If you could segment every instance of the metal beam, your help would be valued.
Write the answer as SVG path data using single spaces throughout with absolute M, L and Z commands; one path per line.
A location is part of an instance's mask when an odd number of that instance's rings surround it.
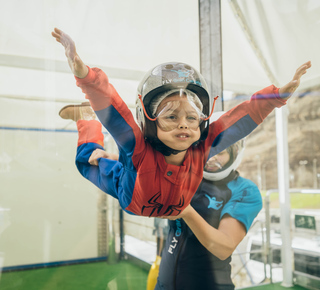
M 277 149 L 278 182 L 279 190 L 280 212 L 280 223 L 282 243 L 281 254 L 283 277 L 282 286 L 287 287 L 292 287 L 293 275 L 293 261 L 291 241 L 290 201 L 289 190 L 289 159 L 288 136 L 287 123 L 288 109 L 286 105 L 280 109 L 276 108 L 276 127 Z
M 72 73 L 66 61 L 62 61 L 49 59 L 30 57 L 20 56 L 16 55 L 0 54 L 0 66 L 4 66 L 11 67 L 28 69 L 46 71 L 50 71 L 64 73 Z M 98 66 L 111 78 L 124 79 L 129 80 L 140 81 L 145 74 L 145 72 L 134 70 L 117 68 Z M 98 65 L 91 64 L 87 64 L 91 67 L 95 67 Z
M 35 101 L 44 102 L 63 103 L 73 104 L 72 103 L 78 104 L 80 100 L 76 99 L 59 98 L 49 97 L 34 96 L 26 95 L 17 95 L 1 94 L 0 92 L 0 99 L 11 99 L 23 101 Z M 136 107 L 134 103 L 130 103 L 126 105 L 130 108 L 135 109 Z
M 199 16 L 200 50 L 200 60 L 201 72 L 205 79 L 209 88 L 209 94 L 213 100 L 216 95 L 220 96 L 216 102 L 215 111 L 219 111 L 223 110 L 223 93 L 222 70 L 222 59 L 221 36 L 221 5 L 220 0 L 199 0 Z

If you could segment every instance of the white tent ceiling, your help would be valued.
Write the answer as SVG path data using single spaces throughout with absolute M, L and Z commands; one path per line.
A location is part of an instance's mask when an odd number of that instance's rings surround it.
M 198 1 L 194 0 L 89 0 L 46 0 L 8 1 L 0 0 L 2 11 L 0 21 L 0 126 L 35 127 L 44 126 L 50 128 L 65 127 L 65 121 L 56 118 L 58 109 L 66 102 L 83 100 L 83 95 L 76 86 L 65 59 L 63 48 L 51 38 L 51 32 L 54 27 L 59 27 L 72 36 L 85 63 L 101 67 L 108 73 L 111 80 L 121 95 L 129 105 L 133 105 L 138 81 L 145 72 L 157 64 L 168 61 L 183 61 L 199 69 L 199 36 Z M 300 89 L 312 88 L 320 83 L 320 0 L 222 0 L 222 46 L 224 90 L 251 93 L 272 83 L 282 85 L 289 81 L 298 66 L 308 60 L 312 61 L 313 66 L 304 77 Z M 17 114 L 12 114 L 13 108 Z
M 320 77 L 320 56 L 318 52 L 320 47 L 320 1 L 314 0 L 244 0 L 238 1 L 233 0 L 229 1 L 222 1 L 222 30 L 224 81 L 224 89 L 236 91 L 241 90 L 248 92 L 248 88 L 256 90 L 271 82 L 279 86 L 283 85 L 289 81 L 297 67 L 308 60 L 312 61 L 313 67 L 303 79 L 300 89 L 305 89 L 319 85 Z M 256 58 L 257 54 L 261 55 L 257 65 Z M 239 12 L 235 9 L 239 6 Z M 268 69 L 271 75 L 267 74 Z

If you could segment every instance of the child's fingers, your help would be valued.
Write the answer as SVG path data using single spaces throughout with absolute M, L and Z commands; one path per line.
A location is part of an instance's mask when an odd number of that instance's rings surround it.
M 54 28 L 54 30 L 51 34 L 56 40 L 58 42 L 62 44 L 65 50 L 65 55 L 66 55 L 69 66 L 73 74 L 78 77 L 83 78 L 87 75 L 88 71 L 88 69 L 77 55 L 75 43 L 69 35 L 65 33 L 61 30 L 57 28 Z
M 298 69 L 297 70 L 293 78 L 293 80 L 299 80 L 301 77 L 306 71 L 306 67 L 304 66 L 302 67 L 301 67 Z
M 302 74 L 303 76 L 311 66 L 311 62 L 309 61 L 307 62 L 302 65 L 297 69 L 295 74 L 293 80 L 297 80 L 301 78 Z
M 88 164 L 95 165 L 97 166 L 98 165 L 98 161 L 96 160 L 100 157 L 99 156 L 97 149 L 93 151 L 90 156 L 88 162 L 90 163 Z
M 55 27 L 54 30 L 55 33 L 57 34 L 61 34 L 62 32 L 63 31 Z
M 55 37 L 58 42 L 60 42 L 61 38 L 62 31 L 60 29 L 56 28 L 53 29 L 55 30 L 51 32 L 53 33 L 51 33 L 53 37 Z
M 54 31 L 51 33 L 54 38 L 59 42 L 66 48 L 69 47 L 67 46 L 73 47 L 75 46 L 73 41 L 69 35 L 65 33 L 61 30 L 57 28 L 54 28 Z
M 312 67 L 311 66 L 311 61 L 308 61 L 304 63 L 297 69 L 299 69 L 306 66 L 308 68 Z
M 97 159 L 93 158 L 90 157 L 88 161 L 89 163 L 90 164 L 96 166 L 98 166 L 98 162 Z
M 105 153 L 107 152 L 101 149 L 95 149 L 92 153 L 89 159 L 90 161 L 91 157 L 93 161 L 94 160 L 101 158 L 108 158 L 108 153 Z
M 60 42 L 60 35 L 57 34 L 53 32 L 51 33 L 54 38 L 55 38 L 57 42 Z
M 93 165 L 98 166 L 98 161 L 96 157 L 94 157 L 90 156 L 89 161 L 88 159 L 89 164 Z
M 300 79 L 302 75 L 304 75 L 311 66 L 311 61 L 308 61 L 300 66 L 296 71 L 293 78 L 289 83 L 284 86 L 280 88 L 279 92 L 280 96 L 284 99 L 286 99 L 290 98 L 290 97 L 298 87 L 300 84 Z

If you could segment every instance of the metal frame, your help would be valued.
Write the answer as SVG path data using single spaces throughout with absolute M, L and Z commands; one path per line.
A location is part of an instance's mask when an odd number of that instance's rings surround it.
M 200 45 L 200 70 L 206 81 L 209 88 L 209 93 L 210 97 L 221 96 L 216 100 L 215 111 L 219 111 L 223 110 L 223 93 L 222 70 L 222 50 L 221 43 L 222 45 L 221 32 L 221 5 L 220 0 L 199 0 L 199 23 Z
M 287 287 L 293 287 L 293 275 L 295 275 L 295 281 L 300 274 L 292 269 L 293 262 L 292 256 L 291 237 L 290 228 L 291 230 L 290 213 L 287 218 L 283 217 L 284 211 L 280 211 L 280 219 L 282 243 L 281 250 L 281 256 L 283 267 L 283 277 L 286 278 L 291 277 L 291 280 L 287 281 L 283 280 L 282 286 Z M 271 259 L 272 255 L 270 231 L 271 231 L 270 218 L 270 194 L 278 192 L 280 197 L 281 192 L 277 189 L 273 189 L 266 192 L 265 201 L 266 228 L 266 242 L 265 253 L 264 253 L 267 258 L 267 262 L 269 265 L 270 277 L 270 281 L 272 284 L 272 263 Z M 320 189 L 288 189 L 287 193 L 317 194 L 320 194 Z M 282 260 L 288 256 L 290 256 L 290 265 L 287 261 Z M 304 276 L 312 277 L 313 276 L 301 274 Z M 284 251 L 287 254 L 282 255 Z M 283 230 L 286 226 L 288 229 Z M 290 208 L 290 203 L 288 205 Z M 286 283 L 284 286 L 284 281 Z M 291 284 L 291 286 L 287 285 Z

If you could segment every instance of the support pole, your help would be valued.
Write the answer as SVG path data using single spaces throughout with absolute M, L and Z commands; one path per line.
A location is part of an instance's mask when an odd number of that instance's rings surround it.
M 116 227 L 118 226 L 116 221 L 115 220 L 115 215 L 118 211 L 116 202 L 118 201 L 109 195 L 107 195 L 107 239 L 108 237 L 107 246 L 107 263 L 113 265 L 111 264 L 116 264 L 118 261 L 119 256 L 116 250 L 117 246 L 116 231 L 117 231 Z
M 288 153 L 287 122 L 288 109 L 286 105 L 281 108 L 276 110 L 276 126 L 277 148 L 278 177 L 280 209 L 280 224 L 282 241 L 281 256 L 283 275 L 283 280 L 281 285 L 284 287 L 289 287 L 293 286 L 293 262 L 291 240 L 290 206 L 289 183 L 289 160 Z
M 212 99 L 216 96 L 220 97 L 216 100 L 215 111 L 219 111 L 223 110 L 223 95 L 222 72 L 222 59 L 221 36 L 221 5 L 220 0 L 199 0 L 199 10 L 200 56 L 200 70 L 206 81 L 209 88 L 209 94 Z

